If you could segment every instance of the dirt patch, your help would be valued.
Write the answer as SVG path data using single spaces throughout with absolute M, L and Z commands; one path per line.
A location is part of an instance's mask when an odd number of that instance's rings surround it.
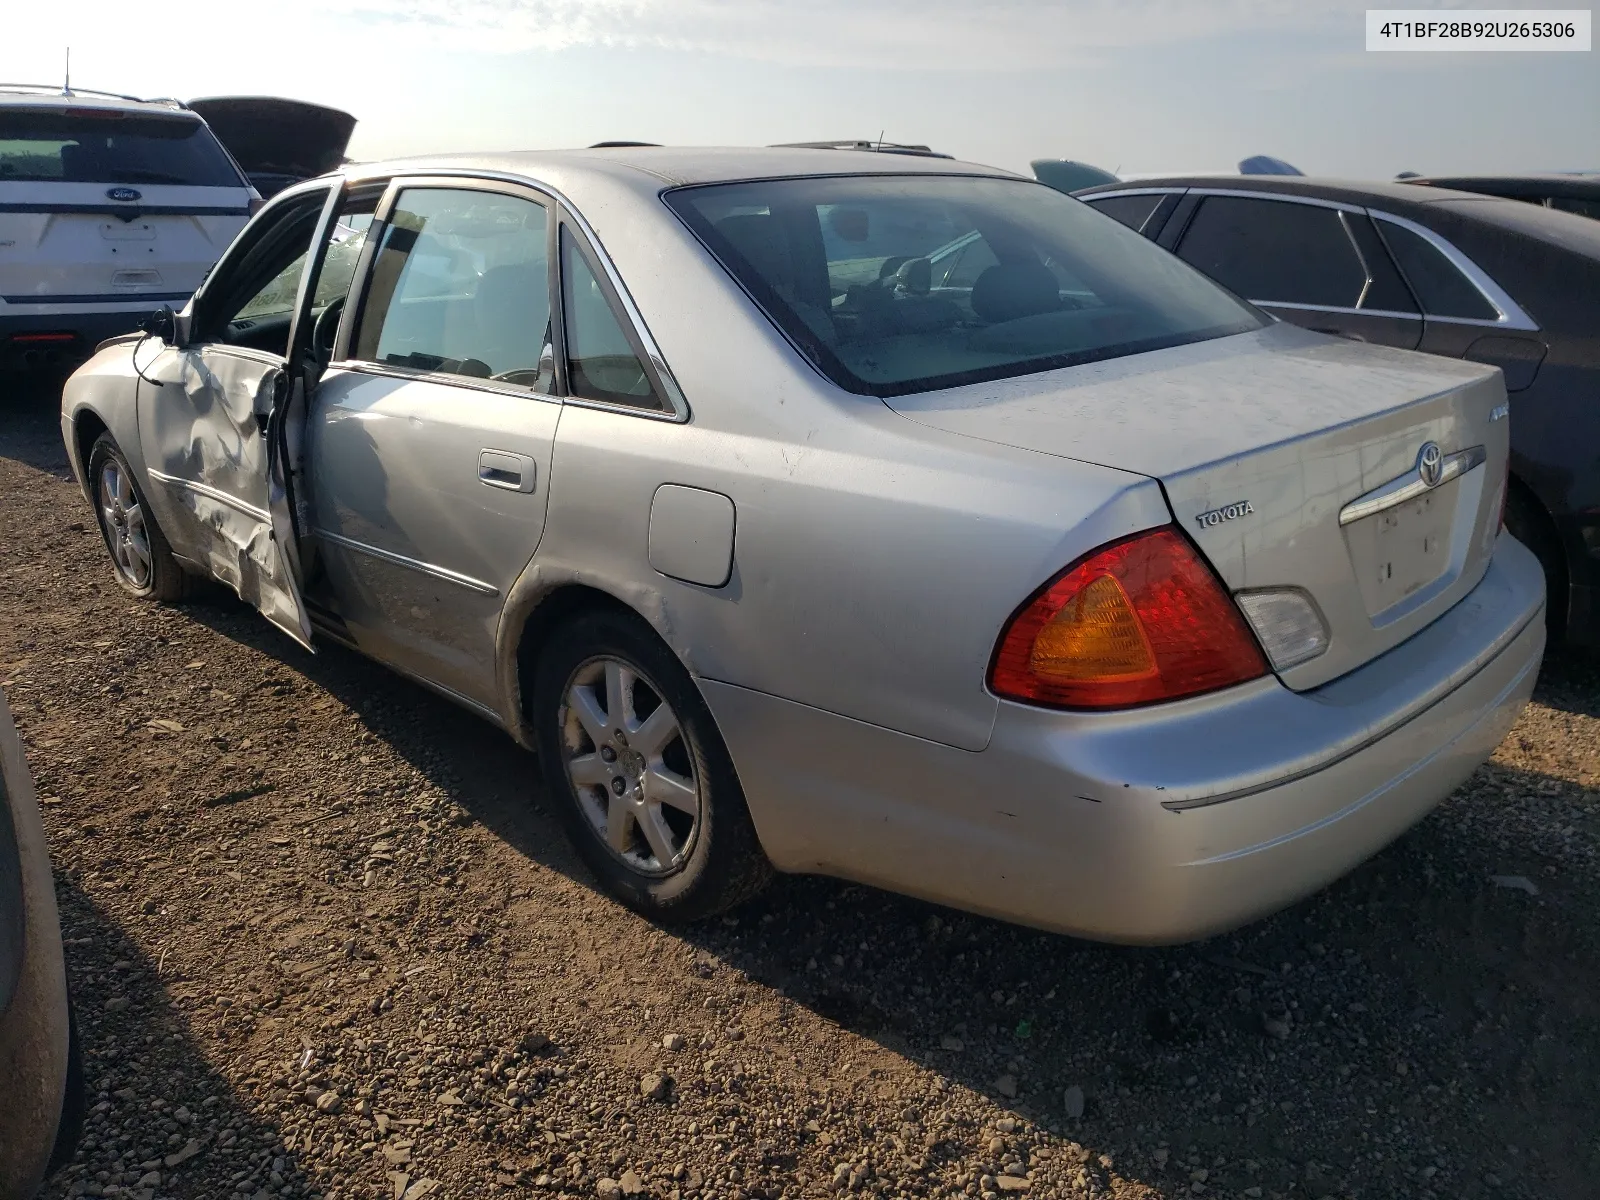
M 539 802 L 531 759 L 479 720 L 337 648 L 310 656 L 236 604 L 159 609 L 119 593 L 81 496 L 66 479 L 49 396 L 13 393 L 0 410 L 0 671 L 45 802 L 94 1105 L 83 1150 L 49 1195 L 343 1198 L 644 1195 L 690 1200 L 821 1195 L 837 1188 L 890 1196 L 1006 1195 L 1591 1198 L 1599 1175 L 1600 955 L 1596 937 L 1600 693 L 1584 660 L 1550 662 L 1537 701 L 1490 764 L 1410 836 L 1323 894 L 1241 933 L 1182 950 L 1139 951 L 1080 944 L 825 880 L 784 880 L 737 916 L 685 931 L 660 931 L 598 895 Z

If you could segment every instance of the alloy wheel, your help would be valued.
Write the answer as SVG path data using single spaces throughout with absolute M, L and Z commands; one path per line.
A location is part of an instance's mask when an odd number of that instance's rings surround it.
M 148 588 L 152 579 L 153 559 L 144 511 L 125 468 L 113 457 L 102 465 L 98 482 L 99 501 L 105 537 L 118 573 L 137 588 Z
M 658 688 L 636 667 L 619 658 L 607 656 L 587 660 L 571 675 L 564 693 L 560 721 L 566 773 L 588 824 L 604 845 L 631 870 L 646 876 L 664 876 L 680 869 L 689 858 L 702 824 L 704 799 L 679 719 Z

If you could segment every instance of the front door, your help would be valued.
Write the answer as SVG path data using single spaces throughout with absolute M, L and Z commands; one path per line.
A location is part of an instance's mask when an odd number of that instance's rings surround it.
M 508 590 L 531 558 L 542 536 L 554 437 L 562 405 L 554 394 L 550 345 L 549 210 L 538 194 L 507 185 L 452 180 L 398 180 L 380 208 L 363 292 L 313 398 L 307 434 L 311 534 L 321 568 L 315 600 L 349 640 L 371 655 L 468 701 L 497 710 L 495 637 Z
M 330 189 L 317 189 L 290 197 L 275 207 L 231 249 L 193 305 L 185 344 L 165 350 L 146 371 L 151 383 L 139 387 L 138 421 L 148 477 L 160 496 L 160 505 L 175 553 L 229 586 L 297 641 L 309 647 L 310 627 L 298 590 L 296 533 L 287 501 L 286 410 L 292 391 L 287 359 L 303 301 L 303 279 L 308 252 L 330 206 Z

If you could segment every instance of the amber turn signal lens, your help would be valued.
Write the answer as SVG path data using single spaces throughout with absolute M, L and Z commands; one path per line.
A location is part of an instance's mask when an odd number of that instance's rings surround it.
M 1103 709 L 1129 707 L 1192 696 L 1260 677 L 1267 672 L 1266 659 L 1229 594 L 1189 542 L 1173 528 L 1165 527 L 1106 545 L 1072 565 L 1039 591 L 1009 622 L 998 644 L 990 672 L 990 688 L 1002 698 L 1063 708 Z
M 1029 670 L 1037 677 L 1061 681 L 1132 680 L 1147 678 L 1157 674 L 1153 652 L 1123 587 L 1113 575 L 1100 575 L 1087 584 L 1047 621 L 1035 637 L 1029 657 Z

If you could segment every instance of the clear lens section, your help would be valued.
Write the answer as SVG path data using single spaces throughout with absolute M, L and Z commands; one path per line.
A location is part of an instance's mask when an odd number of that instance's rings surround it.
M 1295 590 L 1277 590 L 1243 593 L 1236 597 L 1237 603 L 1260 641 L 1275 670 L 1283 670 L 1316 657 L 1328 649 L 1329 635 L 1320 615 L 1306 594 Z

